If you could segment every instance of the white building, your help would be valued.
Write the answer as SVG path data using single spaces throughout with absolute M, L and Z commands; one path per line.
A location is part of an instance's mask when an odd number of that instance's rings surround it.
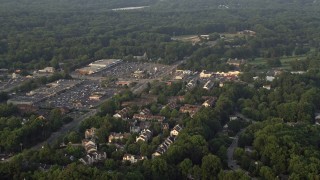
M 38 71 L 40 73 L 54 73 L 55 72 L 55 68 L 51 67 L 47 67 L 43 69 Z
M 170 132 L 170 136 L 177 136 L 182 129 L 183 128 L 179 126 L 181 125 L 178 125 L 174 126 L 174 127 Z
M 123 161 L 130 161 L 130 163 L 136 163 L 141 160 L 147 159 L 147 157 L 145 156 L 138 156 L 130 154 L 125 154 L 123 157 Z

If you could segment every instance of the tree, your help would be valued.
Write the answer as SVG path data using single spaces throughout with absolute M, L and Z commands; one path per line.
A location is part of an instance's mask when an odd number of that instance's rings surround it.
M 72 143 L 79 143 L 81 140 L 79 133 L 75 131 L 71 131 L 67 136 L 68 141 Z
M 116 167 L 116 161 L 115 163 L 114 159 L 107 159 L 104 164 L 106 169 L 110 170 L 114 170 Z
M 220 172 L 222 167 L 220 159 L 217 156 L 210 154 L 205 156 L 202 159 L 201 169 L 202 171 L 202 179 L 215 179 L 215 176 L 216 178 L 219 172 Z
M 282 64 L 279 58 L 274 58 L 267 60 L 267 62 L 268 66 L 269 64 L 269 67 L 280 67 Z
M 153 179 L 167 179 L 168 177 L 168 165 L 166 161 L 164 159 L 160 158 L 156 158 L 152 160 L 152 167 L 151 165 L 152 171 Z
M 178 165 L 180 170 L 182 174 L 185 178 L 191 173 L 193 164 L 191 160 L 187 158 L 185 159 Z
M 266 166 L 262 166 L 260 169 L 260 176 L 267 180 L 270 180 L 275 179 L 275 176 L 271 168 L 270 168 Z

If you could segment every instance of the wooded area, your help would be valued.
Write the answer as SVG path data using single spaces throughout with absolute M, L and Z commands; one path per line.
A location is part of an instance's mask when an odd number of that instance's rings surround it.
M 54 145 L 47 145 L 39 150 L 27 149 L 74 119 L 65 117 L 59 109 L 50 110 L 47 120 L 34 113 L 23 114 L 13 105 L 4 103 L 9 98 L 7 93 L 0 93 L 0 152 L 10 152 L 19 153 L 7 162 L 0 162 L 0 177 L 4 179 L 210 179 L 248 179 L 255 177 L 266 179 L 284 178 L 295 179 L 319 179 L 320 167 L 320 127 L 315 124 L 315 117 L 320 108 L 320 2 L 312 0 L 267 0 L 263 1 L 247 0 L 175 0 L 169 1 L 147 0 L 97 0 L 93 1 L 77 0 L 24 0 L 0 0 L 0 68 L 8 68 L 10 73 L 19 68 L 27 73 L 49 66 L 64 70 L 51 76 L 28 81 L 15 90 L 21 93 L 61 78 L 70 78 L 69 72 L 94 60 L 112 58 L 119 58 L 128 61 L 137 61 L 133 56 L 142 56 L 145 52 L 149 58 L 143 61 L 171 64 L 183 59 L 187 61 L 178 68 L 196 71 L 206 70 L 226 72 L 232 70 L 241 70 L 240 81 L 227 83 L 220 87 L 217 83 L 212 90 L 206 90 L 197 86 L 189 91 L 186 82 L 173 82 L 170 86 L 163 82 L 156 81 L 148 84 L 142 95 L 134 94 L 127 88 L 106 101 L 100 106 L 96 115 L 81 121 L 79 129 L 69 132 Z M 178 124 L 184 127 L 177 138 L 167 151 L 160 157 L 152 158 L 152 154 L 157 148 L 170 134 L 169 130 L 163 130 L 159 123 L 153 123 L 150 128 L 154 134 L 149 143 L 135 140 L 138 133 L 131 133 L 122 143 L 123 149 L 118 148 L 115 144 L 107 144 L 108 136 L 113 132 L 121 133 L 130 131 L 130 125 L 128 121 L 118 119 L 112 116 L 124 107 L 122 103 L 136 99 L 142 96 L 156 96 L 155 101 L 143 107 L 166 118 L 170 128 Z M 106 153 L 108 159 L 93 166 L 87 166 L 73 159 L 84 157 L 85 149 L 74 144 L 81 144 L 85 131 L 90 128 L 96 128 L 97 141 L 100 149 Z M 165 106 L 172 98 L 181 96 L 185 99 L 179 103 L 201 105 L 204 97 L 218 97 L 213 107 L 203 107 L 192 117 L 179 111 L 176 107 L 171 109 Z M 234 156 L 239 165 L 239 170 L 231 171 L 228 165 L 228 148 L 232 145 L 233 139 L 239 132 L 239 147 L 235 148 Z M 134 164 L 121 161 L 126 153 L 138 154 L 149 158 Z M 247 63 L 238 67 L 227 64 L 228 59 L 245 59 Z M 280 69 L 282 73 L 271 82 L 266 80 L 269 73 Z M 251 120 L 236 121 L 229 120 L 236 112 Z M 183 35 L 190 35 L 199 38 L 199 42 L 183 41 Z M 111 10 L 115 8 L 133 7 L 148 6 L 138 10 Z M 141 108 L 134 104 L 128 113 L 131 117 Z M 244 30 L 251 30 L 254 34 L 245 34 Z M 304 71 L 297 74 L 293 71 Z M 207 39 L 200 35 L 208 35 Z M 62 149 L 61 143 L 66 144 Z

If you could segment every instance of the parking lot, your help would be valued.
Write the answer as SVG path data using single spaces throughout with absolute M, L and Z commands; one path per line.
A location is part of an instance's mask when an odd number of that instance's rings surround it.
M 18 77 L 20 78 L 12 79 L 11 78 L 0 82 L 0 90 L 3 91 L 9 91 L 15 88 L 16 87 L 17 87 L 27 80 L 27 78 L 23 77 Z
M 167 65 L 153 63 L 139 62 L 123 62 L 111 68 L 106 69 L 98 73 L 89 76 L 98 77 L 107 77 L 109 76 L 117 78 L 133 78 L 132 74 L 136 71 L 145 71 L 147 74 L 147 78 L 157 78 L 165 72 L 167 72 L 165 71 L 171 67 Z
M 60 94 L 50 98 L 39 105 L 42 107 L 46 107 L 50 108 L 55 107 L 66 107 L 72 109 L 88 109 L 95 106 L 104 99 L 113 96 L 116 91 L 116 89 L 106 88 L 101 87 L 99 81 L 87 81 L 89 80 L 85 81 L 79 85 Z M 93 93 L 97 93 L 101 94 L 101 96 L 100 100 L 90 100 L 89 98 Z

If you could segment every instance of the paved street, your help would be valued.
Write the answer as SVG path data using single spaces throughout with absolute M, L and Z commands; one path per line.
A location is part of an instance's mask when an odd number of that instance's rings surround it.
M 236 160 L 234 160 L 234 151 L 237 146 L 238 148 L 238 143 L 239 135 L 246 129 L 242 129 L 241 131 L 237 133 L 237 135 L 233 138 L 233 142 L 232 143 L 227 150 L 228 163 L 228 167 L 233 170 L 235 171 L 236 170 L 240 169 L 240 168 L 239 164 L 238 166 Z
M 32 147 L 32 149 L 39 149 L 44 145 L 47 143 L 50 144 L 54 143 L 59 137 L 65 134 L 69 131 L 74 130 L 78 127 L 81 122 L 82 121 L 87 118 L 96 114 L 97 112 L 97 110 L 95 109 L 93 109 L 88 112 L 84 114 L 77 118 L 76 118 L 71 122 L 67 124 L 62 127 L 56 132 L 52 133 L 50 137 L 46 140 Z

